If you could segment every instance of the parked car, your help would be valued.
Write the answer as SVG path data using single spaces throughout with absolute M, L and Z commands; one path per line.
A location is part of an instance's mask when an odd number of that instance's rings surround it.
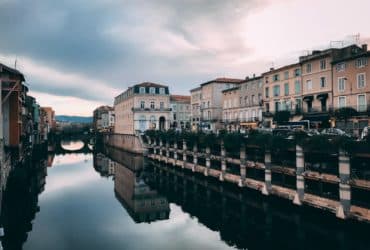
M 321 134 L 331 136 L 342 136 L 353 137 L 342 130 L 337 128 L 326 128 L 328 129 L 323 129 L 321 132 Z

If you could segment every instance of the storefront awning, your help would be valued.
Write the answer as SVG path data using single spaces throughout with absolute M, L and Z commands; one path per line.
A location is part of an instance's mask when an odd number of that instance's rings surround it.
M 327 99 L 328 97 L 328 93 L 323 93 L 325 94 L 318 94 L 316 98 L 319 99 Z
M 310 96 L 305 96 L 303 97 L 303 101 L 309 102 L 307 101 L 313 101 L 313 97 L 314 98 L 311 94 Z

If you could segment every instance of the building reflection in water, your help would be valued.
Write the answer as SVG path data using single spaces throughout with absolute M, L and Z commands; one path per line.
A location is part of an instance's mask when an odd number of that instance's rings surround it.
M 110 149 L 107 153 L 114 161 L 100 153 L 94 155 L 94 168 L 101 173 L 106 173 L 108 166 L 114 166 L 114 186 L 115 196 L 136 223 L 140 223 L 144 222 L 148 223 L 160 220 L 165 220 L 169 218 L 170 209 L 168 201 L 164 196 L 159 194 L 156 190 L 149 187 L 146 182 L 147 175 L 143 157 L 114 149 Z
M 147 184 L 152 188 L 157 190 L 162 194 L 172 203 L 179 205 L 185 213 L 186 212 L 197 218 L 199 222 L 214 231 L 218 231 L 222 240 L 231 246 L 241 249 L 347 249 L 370 249 L 370 243 L 367 239 L 367 234 L 370 229 L 369 225 L 351 221 L 341 221 L 330 214 L 326 214 L 321 210 L 305 207 L 298 207 L 284 200 L 273 197 L 266 197 L 257 192 L 244 190 L 229 184 L 222 185 L 218 181 L 206 178 L 202 175 L 195 175 L 189 171 L 177 169 L 156 163 L 150 163 L 146 168 Z
M 1 240 L 4 249 L 21 249 L 26 240 L 27 240 L 28 234 L 32 229 L 32 221 L 35 219 L 36 213 L 40 211 L 38 204 L 38 197 L 44 190 L 46 182 L 45 180 L 47 175 L 47 164 L 48 162 L 45 155 L 45 159 L 31 160 L 25 165 L 15 167 L 11 172 L 9 176 L 6 188 L 3 194 L 3 198 L 1 206 L 1 218 L 0 216 L 1 225 L 4 230 L 4 235 Z

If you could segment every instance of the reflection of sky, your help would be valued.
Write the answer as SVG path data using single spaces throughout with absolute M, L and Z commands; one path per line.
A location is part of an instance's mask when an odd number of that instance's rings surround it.
M 62 141 L 61 146 L 66 150 L 78 150 L 83 148 L 84 144 L 84 142 L 80 141 Z
M 130 249 L 224 249 L 229 247 L 220 240 L 219 233 L 211 231 L 186 214 L 178 206 L 171 204 L 170 220 L 156 222 L 149 224 L 136 224 L 117 200 L 114 195 L 114 184 L 112 180 L 100 177 L 93 168 L 91 155 L 68 155 L 56 157 L 55 166 L 48 171 L 45 190 L 40 197 L 39 203 L 41 210 L 35 219 L 33 229 L 23 249 L 47 249 Z

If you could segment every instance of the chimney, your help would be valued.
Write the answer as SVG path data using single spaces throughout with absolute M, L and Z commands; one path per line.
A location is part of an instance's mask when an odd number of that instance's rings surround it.
M 274 69 L 274 67 L 272 67 L 271 66 L 270 71 L 273 71 Z
M 249 76 L 247 76 L 246 75 L 245 80 L 249 80 Z
M 254 72 L 253 74 L 253 78 L 257 77 L 256 76 Z
M 363 51 L 366 52 L 367 52 L 367 44 L 363 44 L 362 47 Z

